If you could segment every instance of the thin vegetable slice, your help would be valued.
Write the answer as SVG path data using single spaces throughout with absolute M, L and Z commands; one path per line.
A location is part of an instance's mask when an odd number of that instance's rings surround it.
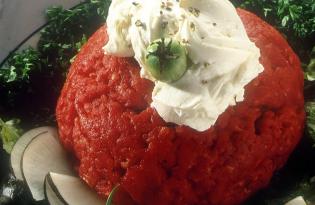
M 21 161 L 23 153 L 27 146 L 32 140 L 33 139 L 38 136 L 45 133 L 50 133 L 55 136 L 57 136 L 57 131 L 55 128 L 51 127 L 40 127 L 31 130 L 23 134 L 16 143 L 13 148 L 11 152 L 10 158 L 12 170 L 17 180 L 23 180 L 22 172 L 21 167 Z
M 47 179 L 47 176 L 46 176 L 44 184 L 44 189 L 45 197 L 49 203 L 49 204 L 54 205 L 65 205 L 65 202 L 61 200 L 55 192 L 51 185 L 50 184 Z
M 303 198 L 302 196 L 299 196 L 295 198 L 285 204 L 286 205 L 306 205 L 306 203 Z
M 31 192 L 33 198 L 37 201 L 44 199 L 44 189 L 43 184 L 45 177 L 48 172 L 57 172 L 63 174 L 72 175 L 73 173 L 72 167 L 70 162 L 67 157 L 66 153 L 60 144 L 56 136 L 48 132 L 37 136 L 29 143 L 24 151 L 21 162 L 22 169 L 22 173 L 23 177 L 27 184 Z
M 71 176 L 50 172 L 45 179 L 45 195 L 47 199 L 51 205 L 67 204 L 72 205 L 103 205 L 104 201 L 90 188 L 78 177 Z

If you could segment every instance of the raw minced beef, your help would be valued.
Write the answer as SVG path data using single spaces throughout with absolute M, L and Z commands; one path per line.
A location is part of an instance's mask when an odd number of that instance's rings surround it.
M 104 55 L 102 48 L 107 40 L 106 27 L 102 27 L 92 36 L 77 56 L 72 65 L 57 106 L 57 118 L 61 140 L 65 147 L 75 156 L 77 169 L 81 178 L 101 195 L 106 196 L 117 183 L 140 205 L 229 205 L 241 203 L 256 191 L 267 186 L 274 172 L 282 167 L 299 141 L 303 130 L 304 118 L 303 77 L 299 60 L 282 36 L 272 27 L 254 15 L 243 10 L 237 10 L 245 25 L 249 36 L 261 50 L 261 62 L 266 70 L 245 87 L 245 100 L 234 106 L 230 107 L 220 116 L 215 125 L 205 132 L 198 132 L 188 127 L 165 123 L 150 105 L 153 86 L 151 82 L 140 77 L 138 64 L 131 58 L 121 58 Z

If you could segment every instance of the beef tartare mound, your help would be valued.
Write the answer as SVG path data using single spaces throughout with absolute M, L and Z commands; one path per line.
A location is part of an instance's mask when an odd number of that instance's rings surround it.
M 101 195 L 107 196 L 116 184 L 120 184 L 138 205 L 226 205 L 239 204 L 256 191 L 267 186 L 274 172 L 282 167 L 299 141 L 303 131 L 304 117 L 303 76 L 298 58 L 283 38 L 275 29 L 253 14 L 243 10 L 237 10 L 250 38 L 261 50 L 261 63 L 265 70 L 245 88 L 244 101 L 228 108 L 219 118 L 214 126 L 204 132 L 198 132 L 188 127 L 166 123 L 150 105 L 153 83 L 140 77 L 140 67 L 133 58 L 122 58 L 105 55 L 102 48 L 108 40 L 105 27 L 100 28 L 89 40 L 77 56 L 72 65 L 57 106 L 57 118 L 61 140 L 64 145 L 77 158 L 77 167 L 80 177 Z

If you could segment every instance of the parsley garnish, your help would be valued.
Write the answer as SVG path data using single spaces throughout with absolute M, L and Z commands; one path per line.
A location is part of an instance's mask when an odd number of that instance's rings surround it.
M 14 145 L 19 138 L 22 132 L 17 126 L 19 124 L 19 120 L 12 120 L 5 122 L 0 118 L 0 138 L 2 141 L 3 145 L 3 149 L 8 153 L 10 153 Z
M 259 0 L 244 0 L 242 1 L 238 0 L 234 0 L 236 5 L 247 9 L 255 11 L 253 12 L 272 20 L 273 25 L 277 26 L 281 31 L 293 33 L 298 37 L 304 38 L 309 36 L 315 32 L 315 1 L 313 0 Z
M 46 10 L 46 17 L 48 23 L 40 33 L 41 35 L 37 48 L 30 48 L 11 54 L 4 65 L 0 67 L 0 110 L 2 115 L 9 118 L 21 118 L 21 122 L 28 122 L 28 126 L 36 126 L 42 123 L 53 122 L 54 120 L 55 105 L 66 76 L 69 66 L 70 68 L 71 61 L 90 35 L 94 33 L 100 26 L 104 24 L 110 2 L 109 0 L 89 0 L 71 9 L 64 9 L 61 7 L 51 7 Z

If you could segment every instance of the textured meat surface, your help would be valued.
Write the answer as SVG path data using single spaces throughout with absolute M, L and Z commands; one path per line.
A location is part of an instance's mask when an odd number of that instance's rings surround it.
M 107 40 L 105 27 L 100 28 L 89 40 L 78 55 L 71 68 L 57 106 L 57 119 L 62 143 L 76 158 L 79 175 L 102 196 L 108 195 L 114 185 L 119 183 L 139 205 L 226 205 L 239 204 L 256 191 L 266 186 L 275 171 L 282 167 L 301 137 L 304 121 L 303 77 L 298 58 L 278 32 L 254 15 L 243 10 L 238 10 L 250 37 L 261 50 L 261 62 L 266 70 L 246 86 L 245 100 L 235 106 L 228 108 L 219 118 L 215 125 L 207 131 L 201 133 L 184 126 L 167 125 L 150 105 L 153 83 L 139 77 L 139 67 L 133 59 L 104 56 L 102 48 Z

